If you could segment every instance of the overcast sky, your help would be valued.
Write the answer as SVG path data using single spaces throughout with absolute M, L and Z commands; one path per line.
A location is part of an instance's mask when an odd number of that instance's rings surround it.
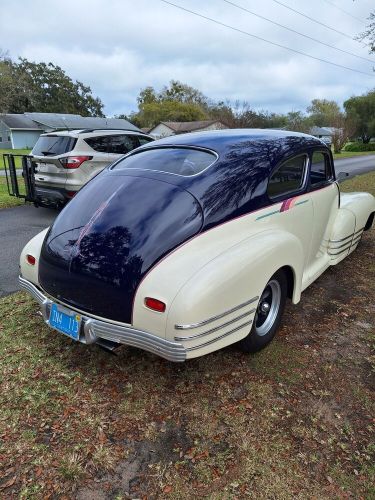
M 373 64 L 324 46 L 262 20 L 220 0 L 170 0 L 175 3 L 238 29 L 289 47 L 369 74 L 360 74 L 323 63 L 269 44 L 207 21 L 157 0 L 0 0 L 0 48 L 8 51 L 12 58 L 21 56 L 33 61 L 52 62 L 61 66 L 71 77 L 91 86 L 93 93 L 101 98 L 105 106 L 105 114 L 109 116 L 136 110 L 136 98 L 141 88 L 150 85 L 158 89 L 174 78 L 199 89 L 214 100 L 247 100 L 255 108 L 279 112 L 304 109 L 314 97 L 334 99 L 341 103 L 351 95 L 363 93 L 375 87 L 375 54 L 369 56 L 367 48 L 343 35 L 355 35 L 362 31 L 373 4 L 372 0 L 279 0 L 285 4 L 345 34 L 339 34 L 302 17 L 271 0 L 232 0 L 237 4 L 265 17 L 343 50 L 374 60 Z M 359 19 L 355 19 L 331 5 L 333 3 Z

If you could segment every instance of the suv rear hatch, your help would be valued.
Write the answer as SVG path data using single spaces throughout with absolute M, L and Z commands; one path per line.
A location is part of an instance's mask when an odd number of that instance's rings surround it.
M 77 141 L 76 138 L 66 135 L 47 134 L 40 136 L 31 153 L 36 164 L 35 180 L 37 186 L 60 188 L 64 188 L 67 177 L 67 171 L 60 160 L 61 157 L 72 151 Z

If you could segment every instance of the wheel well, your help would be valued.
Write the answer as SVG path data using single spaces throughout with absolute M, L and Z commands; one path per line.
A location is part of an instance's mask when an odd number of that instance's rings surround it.
M 364 228 L 364 232 L 365 231 L 369 230 L 372 226 L 374 220 L 375 212 L 372 212 L 369 217 Z
M 294 288 L 295 282 L 294 272 L 292 268 L 289 266 L 285 266 L 280 269 L 281 270 L 285 273 L 287 280 L 287 297 L 291 299 L 292 299 L 293 295 Z

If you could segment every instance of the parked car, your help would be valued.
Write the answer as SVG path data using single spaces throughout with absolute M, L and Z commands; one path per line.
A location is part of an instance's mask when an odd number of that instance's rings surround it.
M 130 151 L 153 140 L 150 136 L 140 132 L 120 130 L 99 130 L 88 129 L 84 130 L 65 131 L 42 134 L 35 145 L 31 153 L 35 166 L 35 184 L 36 198 L 44 204 L 63 205 L 73 197 L 81 187 L 99 172 L 108 165 Z
M 51 327 L 78 341 L 88 344 L 95 343 L 111 348 L 124 344 L 139 347 L 173 361 L 181 361 L 203 355 L 237 342 L 243 351 L 254 352 L 268 344 L 275 335 L 288 297 L 296 304 L 300 301 L 302 292 L 330 266 L 338 264 L 355 250 L 363 233 L 372 226 L 375 210 L 375 198 L 367 193 L 341 194 L 335 175 L 331 151 L 323 142 L 311 136 L 291 132 L 263 130 L 226 130 L 173 136 L 151 143 L 131 152 L 97 176 L 65 207 L 51 228 L 40 233 L 25 246 L 20 259 L 20 285 L 37 299 L 41 306 L 45 322 Z

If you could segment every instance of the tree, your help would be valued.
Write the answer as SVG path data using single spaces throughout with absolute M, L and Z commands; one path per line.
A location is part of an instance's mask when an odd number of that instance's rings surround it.
M 79 81 L 73 81 L 62 68 L 51 63 L 37 63 L 31 62 L 21 57 L 18 62 L 14 62 L 3 54 L 0 58 L 0 112 L 5 113 L 42 112 L 67 113 L 80 114 L 84 116 L 104 116 L 102 111 L 103 105 L 100 99 L 92 96 L 90 87 Z
M 333 127 L 332 142 L 335 153 L 340 153 L 342 149 L 355 132 L 356 128 L 356 124 L 352 117 L 348 116 L 342 112 L 338 112 L 334 118 L 333 122 Z
M 360 96 L 354 96 L 344 102 L 344 107 L 348 116 L 355 126 L 354 134 L 359 135 L 364 143 L 368 143 L 375 134 L 375 90 L 373 90 Z
M 339 105 L 335 101 L 331 100 L 323 99 L 313 99 L 310 105 L 307 109 L 307 113 L 308 113 L 314 126 L 322 127 L 327 126 L 331 127 L 335 126 L 333 124 L 337 117 L 341 112 Z
M 130 120 L 139 126 L 144 127 L 153 127 L 162 121 L 190 121 L 203 120 L 207 118 L 206 114 L 198 105 L 191 103 L 187 103 L 175 101 L 161 101 L 163 102 L 158 102 L 143 104 L 140 108 L 139 112 L 131 115 Z
M 361 41 L 367 41 L 369 45 L 370 53 L 375 53 L 375 11 L 374 11 L 370 13 L 369 18 L 368 18 L 370 22 L 365 31 L 360 34 L 357 38 Z
M 292 111 L 287 113 L 286 118 L 286 129 L 292 131 L 300 132 L 305 133 L 309 133 L 312 125 L 311 117 L 307 117 L 300 111 Z

